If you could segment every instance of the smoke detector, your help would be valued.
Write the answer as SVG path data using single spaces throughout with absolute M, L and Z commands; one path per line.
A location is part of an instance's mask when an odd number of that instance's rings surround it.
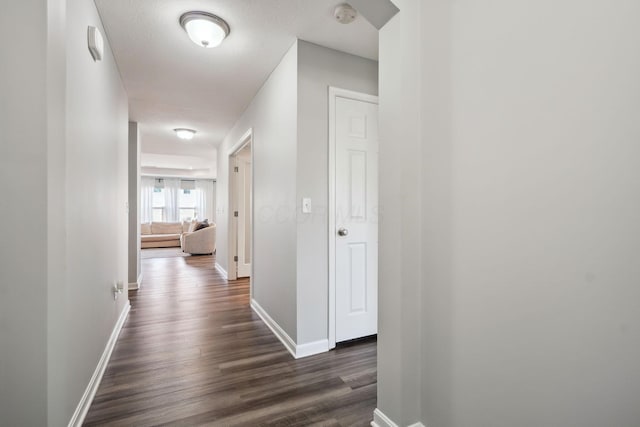
M 334 12 L 334 16 L 337 21 L 342 24 L 349 24 L 353 22 L 356 18 L 358 14 L 357 10 L 350 5 L 346 3 L 339 5 L 335 8 Z

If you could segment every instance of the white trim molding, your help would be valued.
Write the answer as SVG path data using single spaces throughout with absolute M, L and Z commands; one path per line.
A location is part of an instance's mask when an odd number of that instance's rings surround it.
M 272 319 L 266 311 L 260 306 L 258 302 L 251 298 L 251 307 L 262 320 L 265 324 L 282 343 L 285 347 L 295 359 L 311 356 L 329 351 L 328 339 L 320 340 L 308 343 L 297 345 L 293 339 L 280 327 L 276 321 Z
M 328 339 L 323 339 L 317 341 L 296 345 L 296 358 L 302 358 L 330 351 Z
M 230 156 L 240 151 L 245 146 L 252 141 L 253 133 L 253 128 L 249 128 L 235 144 L 229 148 L 227 152 L 229 157 Z
M 121 313 L 114 327 L 100 359 L 85 391 L 67 427 L 81 427 L 92 403 L 101 381 L 120 333 L 131 308 L 129 300 L 126 304 Z
M 328 300 L 329 304 L 328 315 L 328 344 L 330 349 L 335 348 L 336 344 L 336 327 L 335 300 L 336 286 L 335 277 L 336 227 L 335 223 L 336 211 L 335 201 L 336 193 L 336 165 L 335 167 L 336 159 L 336 125 L 335 121 L 336 103 L 337 98 L 343 98 L 378 104 L 378 96 L 371 95 L 330 86 L 328 87 L 329 122 L 328 161 L 328 265 Z
M 224 278 L 226 280 L 228 279 L 228 275 L 226 270 L 218 263 L 216 261 L 215 266 L 215 267 Z
M 374 418 L 370 425 L 373 427 L 400 427 L 388 417 L 381 411 L 377 407 L 374 411 L 373 416 Z
M 394 422 L 381 411 L 377 408 L 373 412 L 374 418 L 370 425 L 373 427 L 399 427 L 399 425 Z M 420 422 L 409 425 L 408 427 L 425 427 L 423 423 Z
M 227 235 L 228 261 L 229 270 L 227 274 L 227 280 L 237 280 L 237 262 L 234 258 L 237 254 L 237 244 L 236 240 L 237 228 L 237 218 L 233 215 L 236 208 L 236 196 L 234 193 L 235 183 L 237 178 L 235 177 L 232 165 L 232 157 L 234 156 L 246 146 L 253 143 L 253 128 L 249 128 L 237 142 L 228 149 L 226 158 L 228 170 L 227 177 L 227 184 L 228 189 L 227 193 L 228 211 Z M 251 152 L 251 184 L 253 189 L 254 163 L 254 151 L 252 147 Z M 253 256 L 253 213 L 251 212 L 252 235 L 251 242 L 251 253 Z M 253 190 L 251 193 L 251 206 L 253 206 Z M 252 295 L 253 286 L 250 285 L 250 298 Z M 252 259 L 251 273 L 253 276 L 253 261 Z
M 143 275 L 141 272 L 136 281 L 136 282 L 128 284 L 128 291 L 134 290 L 138 290 L 141 288 L 142 284 Z
M 295 359 L 296 357 L 296 344 L 291 338 L 269 315 L 259 304 L 255 299 L 251 299 L 251 307 L 262 320 L 266 325 L 282 343 L 286 348 L 290 352 Z

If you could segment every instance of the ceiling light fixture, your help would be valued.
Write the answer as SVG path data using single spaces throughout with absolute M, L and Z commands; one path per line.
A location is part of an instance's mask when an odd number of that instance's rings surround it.
M 344 3 L 337 6 L 334 11 L 334 16 L 336 21 L 342 24 L 349 24 L 353 22 L 356 18 L 358 14 L 357 10 L 347 3 Z
M 192 41 L 198 45 L 207 48 L 212 48 L 221 44 L 223 40 L 227 37 L 230 31 L 229 25 L 221 18 L 215 15 L 206 12 L 196 11 L 192 11 L 183 14 L 179 20 L 180 24 L 184 29 Z
M 181 128 L 176 128 L 174 130 L 178 138 L 185 140 L 191 140 L 195 137 L 196 131 L 191 129 Z

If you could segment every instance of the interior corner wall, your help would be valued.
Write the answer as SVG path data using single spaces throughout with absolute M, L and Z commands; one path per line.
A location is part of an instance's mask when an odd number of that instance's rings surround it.
M 212 187 L 212 192 L 207 202 L 207 211 L 209 212 L 208 217 L 209 218 L 213 218 L 213 221 L 217 221 L 216 220 L 217 205 L 216 207 L 217 199 L 217 180 L 213 180 Z
M 287 52 L 256 95 L 244 113 L 218 148 L 218 172 L 216 185 L 217 201 L 216 221 L 218 228 L 216 262 L 227 271 L 233 266 L 228 265 L 229 209 L 228 203 L 229 187 L 229 176 L 228 159 L 229 151 L 249 129 L 253 129 L 253 149 L 254 169 L 253 181 L 254 239 L 252 297 L 284 330 L 294 340 L 296 336 L 296 169 L 297 113 L 297 63 L 298 51 L 296 42 Z
M 67 0 L 47 0 L 48 12 L 47 91 L 47 109 L 48 135 L 46 159 L 47 163 L 47 193 L 46 208 L 48 217 L 46 227 L 48 300 L 47 307 L 47 342 L 41 344 L 42 348 L 46 348 L 47 356 L 46 391 L 47 395 L 47 425 L 52 425 L 51 419 L 66 424 L 70 418 L 69 410 L 57 399 L 50 397 L 54 395 L 66 397 L 68 364 L 64 343 L 54 342 L 65 328 L 64 320 L 70 316 L 70 308 L 67 304 L 66 284 L 67 272 L 67 260 L 66 249 L 67 227 L 66 161 L 67 121 Z
M 141 273 L 141 262 L 140 207 L 141 203 L 140 190 L 140 181 L 141 177 L 140 168 L 140 158 L 141 146 L 139 126 L 137 122 L 129 122 L 128 139 L 128 236 L 128 283 L 138 285 L 138 281 Z
M 397 0 L 399 11 L 379 32 L 380 93 L 379 97 L 380 179 L 379 193 L 381 210 L 379 244 L 378 409 L 399 425 L 405 426 L 420 421 L 421 353 L 421 239 L 421 158 L 421 78 L 420 42 L 421 27 L 420 16 L 421 0 Z
M 378 95 L 378 62 L 298 40 L 298 117 L 296 193 L 297 231 L 297 317 L 298 329 L 296 343 L 303 344 L 328 339 L 328 334 L 328 178 L 328 108 L 329 103 L 328 88 L 332 86 L 373 95 Z M 303 197 L 312 198 L 312 214 L 301 214 L 301 201 Z
M 64 277 L 50 277 L 49 290 L 58 297 L 50 303 L 48 346 L 49 361 L 47 382 L 49 406 L 48 425 L 66 425 L 71 418 L 96 368 L 118 319 L 128 302 L 126 291 L 114 301 L 112 287 L 117 282 L 127 283 L 128 269 L 128 218 L 126 208 L 128 197 L 128 100 L 106 36 L 103 60 L 95 63 L 87 49 L 87 26 L 95 26 L 105 35 L 93 0 L 66 0 L 66 108 L 64 162 L 54 161 L 55 152 L 49 152 L 50 173 L 65 176 L 60 185 L 50 189 L 49 199 L 64 199 L 64 234 L 60 241 L 51 242 L 51 257 L 57 257 L 56 263 L 65 267 Z M 59 259 L 58 252 L 63 253 L 65 258 Z
M 406 378 L 408 353 L 418 356 L 420 419 L 426 426 L 457 427 L 473 425 L 510 426 L 636 426 L 640 417 L 640 316 L 639 312 L 640 240 L 640 180 L 639 171 L 640 53 L 634 46 L 640 35 L 634 17 L 640 15 L 640 4 L 628 1 L 605 2 L 595 1 L 516 2 L 426 1 L 396 0 L 401 11 L 380 33 L 381 170 L 385 223 L 381 230 L 381 301 L 379 345 L 378 407 L 400 425 L 410 424 L 400 402 L 414 383 Z M 415 303 L 404 290 L 413 288 L 403 274 L 403 240 L 392 236 L 403 231 L 401 224 L 418 229 L 420 272 L 418 289 L 413 290 L 420 301 L 419 349 L 402 334 L 405 318 Z M 398 101 L 415 102 L 410 93 L 403 93 L 401 79 L 420 86 L 420 146 L 411 148 L 401 130 L 410 123 Z M 410 157 L 421 157 L 420 188 L 405 187 L 397 169 Z M 404 199 L 418 195 L 422 202 L 418 222 L 402 209 Z M 419 57 L 420 79 L 413 78 L 401 58 Z M 394 157 L 385 141 L 393 136 L 404 158 Z M 421 29 L 405 19 L 406 11 L 422 20 Z M 395 279 L 395 291 L 386 285 Z
M 421 245 L 420 267 L 421 271 L 421 367 L 421 420 L 427 426 L 453 426 L 453 395 L 454 341 L 456 337 L 453 327 L 454 312 L 452 287 L 454 254 L 453 239 L 452 125 L 451 18 L 451 2 L 447 0 L 432 0 L 427 2 L 421 2 L 421 9 L 416 15 L 421 21 L 420 50 L 415 55 L 420 58 L 421 90 L 421 153 L 417 156 L 421 162 Z
M 454 380 L 455 425 L 484 424 L 495 426 L 634 426 L 640 423 L 640 221 L 640 52 L 639 1 L 566 0 L 531 2 L 499 0 L 486 4 L 465 0 L 451 6 L 452 43 L 451 47 L 452 103 L 453 224 Z
M 18 2 L 4 2 L 0 15 L 0 50 L 3 56 L 0 71 L 0 179 L 3 201 L 0 205 L 1 230 L 6 243 L 0 246 L 0 425 L 47 425 L 46 369 L 47 361 L 46 343 L 47 337 L 47 240 L 46 235 L 47 213 L 47 76 L 48 23 L 47 0 L 27 0 Z M 29 30 L 25 32 L 24 17 L 29 17 Z
M 127 276 L 127 220 L 125 208 L 127 196 L 127 100 L 109 45 L 105 43 L 105 59 L 100 63 L 93 63 L 86 46 L 87 25 L 102 26 L 92 0 L 25 0 L 4 5 L 0 20 L 0 44 L 3 55 L 0 83 L 0 121 L 3 131 L 0 155 L 1 184 L 7 203 L 0 204 L 0 215 L 3 219 L 3 234 L 11 244 L 2 246 L 0 276 L 0 425 L 68 425 L 96 367 L 119 315 L 127 302 L 125 296 L 114 302 L 111 291 L 114 281 L 125 281 Z M 27 226 L 24 215 L 29 217 L 39 227 Z M 27 32 L 23 25 L 25 15 L 29 17 Z

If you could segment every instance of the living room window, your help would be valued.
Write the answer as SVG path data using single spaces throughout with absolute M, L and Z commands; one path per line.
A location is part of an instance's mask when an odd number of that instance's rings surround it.
M 180 220 L 182 221 L 189 220 L 195 217 L 197 213 L 196 210 L 196 202 L 197 194 L 198 190 L 183 189 L 179 193 L 179 202 Z
M 152 206 L 153 216 L 153 222 L 160 222 L 165 221 L 165 201 L 164 188 L 154 188 L 153 193 L 153 202 Z
M 149 177 L 143 176 L 141 180 L 141 223 L 160 222 L 177 222 L 197 218 L 201 220 L 215 218 L 215 182 L 211 180 L 192 180 L 172 178 Z
M 180 221 L 190 220 L 196 216 L 196 202 L 198 190 L 183 189 L 178 192 L 178 203 L 180 215 Z M 154 188 L 153 195 L 153 222 L 159 222 L 166 221 L 167 217 L 165 207 L 165 188 Z

